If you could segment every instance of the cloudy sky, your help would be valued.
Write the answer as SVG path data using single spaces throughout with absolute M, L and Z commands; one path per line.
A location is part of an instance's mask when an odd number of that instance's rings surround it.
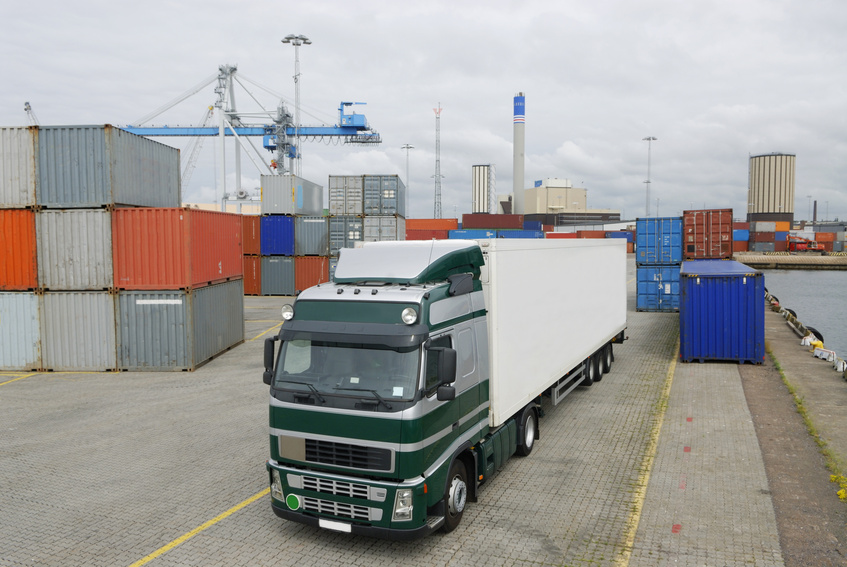
M 313 43 L 300 49 L 303 125 L 334 124 L 340 100 L 367 102 L 357 110 L 384 139 L 377 147 L 340 146 L 316 142 L 303 143 L 302 176 L 325 186 L 328 175 L 378 173 L 406 175 L 406 152 L 400 147 L 410 143 L 411 217 L 432 217 L 435 163 L 435 106 L 441 105 L 442 210 L 445 217 L 469 211 L 471 165 L 490 163 L 495 165 L 498 194 L 512 191 L 512 98 L 518 91 L 526 93 L 526 185 L 543 178 L 565 178 L 588 189 L 589 207 L 620 209 L 628 219 L 644 215 L 648 135 L 658 138 L 652 144 L 650 213 L 669 217 L 689 208 L 734 208 L 736 218 L 746 214 L 749 155 L 777 152 L 797 154 L 795 218 L 807 218 L 811 199 L 818 202 L 819 218 L 847 217 L 847 7 L 842 0 L 725 0 L 692 2 L 661 0 L 395 2 L 391 1 L 148 1 L 141 3 L 49 0 L 35 4 L 8 1 L 0 4 L 0 19 L 6 23 L 0 43 L 4 85 L 0 89 L 0 126 L 27 125 L 24 102 L 29 100 L 41 124 L 133 124 L 215 74 L 221 64 L 235 64 L 249 91 L 236 89 L 236 102 L 243 113 L 275 108 L 282 96 L 293 112 L 294 48 L 280 43 L 285 34 L 306 34 Z M 191 181 L 182 189 L 185 202 L 213 202 L 216 189 L 215 139 L 207 139 Z M 216 95 L 210 86 L 153 120 L 153 125 L 197 125 Z M 244 188 L 258 187 L 259 172 L 245 155 L 243 162 Z M 188 139 L 158 139 L 184 149 Z M 229 189 L 235 174 L 229 164 Z

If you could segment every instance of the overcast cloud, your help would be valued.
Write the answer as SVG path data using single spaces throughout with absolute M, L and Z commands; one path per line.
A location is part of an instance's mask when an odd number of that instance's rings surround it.
M 777 152 L 797 154 L 795 218 L 807 218 L 810 194 L 818 203 L 819 218 L 847 217 L 847 6 L 840 0 L 747 0 L 686 2 L 667 0 L 382 2 L 321 0 L 292 2 L 154 1 L 144 2 L 2 2 L 0 17 L 5 23 L 0 48 L 4 82 L 0 92 L 0 126 L 26 125 L 24 102 L 29 100 L 41 124 L 131 124 L 190 89 L 226 63 L 238 65 L 238 74 L 286 98 L 293 113 L 294 48 L 279 41 L 289 33 L 308 35 L 313 43 L 300 49 L 303 124 L 333 124 L 340 100 L 368 102 L 357 109 L 382 136 L 382 145 L 369 147 L 303 143 L 303 177 L 326 186 L 328 175 L 379 173 L 405 175 L 407 142 L 415 147 L 410 154 L 411 217 L 432 217 L 435 161 L 435 106 L 442 105 L 441 135 L 442 208 L 444 217 L 469 212 L 471 165 L 495 164 L 498 194 L 512 191 L 512 97 L 521 90 L 526 96 L 526 187 L 539 178 L 566 178 L 588 189 L 589 207 L 620 209 L 628 219 L 645 214 L 646 136 L 652 136 L 651 213 L 669 217 L 689 208 L 734 208 L 736 218 L 746 214 L 749 155 Z M 213 201 L 215 193 L 215 141 L 209 138 L 190 183 L 182 189 L 185 202 Z M 154 120 L 155 125 L 196 124 L 216 96 L 211 86 Z M 246 189 L 258 186 L 259 172 L 245 156 L 242 172 Z M 245 91 L 235 93 L 240 111 L 256 111 L 259 107 Z M 252 94 L 267 108 L 275 108 L 279 99 L 251 85 Z M 188 140 L 157 138 L 182 149 Z

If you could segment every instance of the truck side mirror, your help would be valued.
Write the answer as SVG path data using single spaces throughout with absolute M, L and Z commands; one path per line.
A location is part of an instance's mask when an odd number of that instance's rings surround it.
M 265 370 L 263 374 L 263 380 L 266 385 L 270 385 L 273 377 L 274 361 L 274 352 L 275 342 L 279 340 L 279 335 L 266 338 L 264 342 L 264 364 Z

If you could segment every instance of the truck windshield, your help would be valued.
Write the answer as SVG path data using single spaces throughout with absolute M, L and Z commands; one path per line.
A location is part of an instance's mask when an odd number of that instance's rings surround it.
M 378 345 L 330 342 L 306 339 L 283 341 L 273 384 L 275 388 L 303 392 L 318 397 L 325 394 L 389 400 L 409 400 L 415 396 L 418 381 L 420 352 L 419 347 L 393 348 Z

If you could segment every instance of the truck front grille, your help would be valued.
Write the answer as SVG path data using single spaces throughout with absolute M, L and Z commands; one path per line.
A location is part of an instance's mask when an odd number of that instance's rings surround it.
M 354 498 L 369 499 L 369 490 L 367 485 L 360 484 L 356 484 L 348 482 L 322 478 L 302 476 L 302 487 L 307 490 Z
M 332 516 L 350 519 L 370 521 L 371 520 L 368 507 L 335 502 L 308 497 L 303 497 L 303 508 L 307 511 L 316 513 L 332 515 Z
M 305 455 L 306 461 L 356 469 L 390 471 L 392 467 L 391 450 L 327 441 L 322 441 L 311 439 L 306 439 Z

